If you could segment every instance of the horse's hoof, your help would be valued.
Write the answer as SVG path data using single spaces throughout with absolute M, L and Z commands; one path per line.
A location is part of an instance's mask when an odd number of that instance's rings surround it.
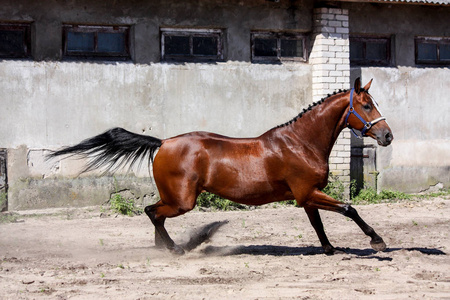
M 180 247 L 176 245 L 171 249 L 170 250 L 170 251 L 172 254 L 180 256 L 185 254 L 185 251 Z
M 385 250 L 386 249 L 386 245 L 384 241 L 381 239 L 379 240 L 373 240 L 370 242 L 371 246 L 375 251 L 380 252 Z

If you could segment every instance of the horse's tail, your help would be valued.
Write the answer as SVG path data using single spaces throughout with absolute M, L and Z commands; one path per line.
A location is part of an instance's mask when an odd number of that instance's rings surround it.
M 129 164 L 130 168 L 137 162 L 141 165 L 143 158 L 149 156 L 149 163 L 153 161 L 153 157 L 156 150 L 162 145 L 162 141 L 158 138 L 132 133 L 121 128 L 114 128 L 94 137 L 87 139 L 76 145 L 64 148 L 58 151 L 54 151 L 47 156 L 48 159 L 55 157 L 64 155 L 77 156 L 90 159 L 82 173 L 101 168 L 105 168 L 105 172 L 110 171 L 115 171 L 125 165 Z

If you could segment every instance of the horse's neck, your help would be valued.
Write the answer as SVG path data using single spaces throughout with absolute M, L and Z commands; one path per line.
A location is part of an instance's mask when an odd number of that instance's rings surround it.
M 290 125 L 286 126 L 286 133 L 297 142 L 312 148 L 315 153 L 320 155 L 324 159 L 328 160 L 332 148 L 340 133 L 345 127 L 345 113 L 349 103 L 347 99 L 349 93 L 342 93 L 330 97 L 321 104 L 315 107 L 295 122 Z

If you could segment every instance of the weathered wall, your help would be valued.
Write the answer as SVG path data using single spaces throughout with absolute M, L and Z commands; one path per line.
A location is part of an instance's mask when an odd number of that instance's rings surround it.
M 450 68 L 421 68 L 399 67 L 397 68 L 363 68 L 361 72 L 364 79 L 375 78 L 370 92 L 381 106 L 395 137 L 391 146 L 387 148 L 378 147 L 377 168 L 380 173 L 378 177 L 378 188 L 417 192 L 425 190 L 440 183 L 445 187 L 450 187 L 450 130 L 448 122 L 450 111 L 449 91 L 450 83 Z
M 70 144 L 103 131 L 115 125 L 120 125 L 134 132 L 150 134 L 163 138 L 194 130 L 208 130 L 235 136 L 249 136 L 261 134 L 266 130 L 295 116 L 310 96 L 310 66 L 305 64 L 300 66 L 276 65 L 254 65 L 246 63 L 227 63 L 212 65 L 193 64 L 175 65 L 165 64 L 137 65 L 129 63 L 110 64 L 51 62 L 3 61 L 0 65 L 0 77 L 5 79 L 0 82 L 1 96 L 6 112 L 2 119 L 9 125 L 1 127 L 2 141 L 11 148 L 26 144 L 32 148 L 47 147 L 57 147 Z
M 245 1 L 222 1 L 216 0 L 194 1 L 49 1 L 44 3 L 33 1 L 5 1 L 1 0 L 0 21 L 31 21 L 33 61 L 4 60 L 0 62 L 0 103 L 3 115 L 0 130 L 0 148 L 8 148 L 9 209 L 22 209 L 43 207 L 99 204 L 108 200 L 111 193 L 117 190 L 130 189 L 140 200 L 156 191 L 144 166 L 139 172 L 134 170 L 127 175 L 119 172 L 116 183 L 112 176 L 96 177 L 94 173 L 75 178 L 84 161 L 71 160 L 45 162 L 43 156 L 47 150 L 73 144 L 113 127 L 119 126 L 134 132 L 152 135 L 163 138 L 194 130 L 212 131 L 231 136 L 255 136 L 292 118 L 312 99 L 310 71 L 311 67 L 305 63 L 273 65 L 251 63 L 250 34 L 252 30 L 291 30 L 311 32 L 312 1 L 290 1 L 270 2 L 261 0 Z M 61 50 L 62 41 L 61 26 L 65 23 L 131 25 L 131 61 L 115 63 L 62 61 Z M 212 64 L 169 64 L 160 62 L 160 27 L 203 28 L 225 28 L 225 62 Z
M 163 138 L 194 130 L 205 130 L 233 136 L 254 136 L 288 120 L 297 114 L 311 98 L 309 65 L 294 66 L 282 65 L 254 65 L 247 63 L 228 63 L 213 65 L 199 65 L 195 64 L 177 65 L 160 64 L 138 65 L 128 63 L 106 64 L 53 62 L 2 61 L 0 68 L 0 90 L 4 115 L 0 132 L 2 147 L 9 148 L 9 207 L 14 209 L 49 205 L 48 201 L 59 206 L 61 202 L 70 205 L 91 203 L 88 199 L 73 201 L 73 194 L 96 197 L 87 187 L 106 184 L 100 179 L 91 184 L 84 180 L 75 180 L 83 191 L 79 191 L 75 188 L 58 188 L 54 177 L 73 176 L 77 173 L 73 160 L 54 165 L 50 162 L 44 162 L 41 149 L 55 149 L 64 145 L 70 145 L 118 125 L 134 132 L 148 134 Z M 104 196 L 111 192 L 112 182 L 110 177 L 107 190 L 98 200 L 93 199 L 93 204 L 106 200 Z
M 0 131 L 0 149 L 8 149 L 9 210 L 57 206 L 103 204 L 115 190 L 130 189 L 142 201 L 149 201 L 155 189 L 145 167 L 127 174 L 119 173 L 116 182 L 112 176 L 100 177 L 88 173 L 76 178 L 83 162 L 72 160 L 44 162 L 43 157 L 47 150 L 73 144 L 115 126 L 163 138 L 194 130 L 205 130 L 233 136 L 255 136 L 290 119 L 312 100 L 312 63 L 291 63 L 276 65 L 251 63 L 250 34 L 252 30 L 293 30 L 310 34 L 313 30 L 313 0 L 272 2 L 264 0 L 146 1 L 139 0 L 91 1 L 84 0 L 39 2 L 28 0 L 0 1 L 0 21 L 31 21 L 33 60 L 0 60 L 0 105 L 2 112 Z M 389 68 L 352 68 L 350 82 L 360 75 L 364 83 L 373 77 L 374 81 L 371 91 L 384 110 L 396 137 L 392 146 L 378 150 L 377 161 L 379 188 L 390 188 L 416 192 L 440 181 L 449 187 L 449 164 L 447 160 L 449 147 L 448 122 L 449 68 L 416 68 L 414 62 L 414 35 L 449 36 L 449 8 L 406 5 L 344 3 L 342 7 L 348 14 L 349 34 L 389 34 L 393 36 L 393 66 Z M 61 27 L 63 23 L 131 25 L 131 61 L 115 63 L 64 61 L 61 55 L 62 38 Z M 200 63 L 172 64 L 160 62 L 160 27 L 225 28 L 225 62 L 211 64 Z
M 415 65 L 414 40 L 415 36 L 450 36 L 450 9 L 446 7 L 437 7 L 371 4 L 371 5 L 352 4 L 347 6 L 350 12 L 350 31 L 355 34 L 393 35 L 393 67 L 352 67 L 351 74 L 352 80 L 357 77 L 362 77 L 363 84 L 374 78 L 370 92 L 379 103 L 394 134 L 394 141 L 390 147 L 377 147 L 376 165 L 379 174 L 377 179 L 378 189 L 390 189 L 411 192 L 418 192 L 436 185 L 450 187 L 450 126 L 448 121 L 450 113 L 450 67 L 421 67 Z M 375 142 L 367 138 L 363 142 L 377 146 Z

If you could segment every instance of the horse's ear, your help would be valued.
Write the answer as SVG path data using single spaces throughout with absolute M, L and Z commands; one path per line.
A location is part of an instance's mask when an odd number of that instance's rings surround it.
M 357 94 L 361 93 L 360 92 L 361 86 L 361 81 L 359 77 L 355 80 L 354 87 L 354 89 Z
M 368 91 L 370 87 L 373 80 L 373 77 L 366 85 L 364 88 L 364 90 Z

